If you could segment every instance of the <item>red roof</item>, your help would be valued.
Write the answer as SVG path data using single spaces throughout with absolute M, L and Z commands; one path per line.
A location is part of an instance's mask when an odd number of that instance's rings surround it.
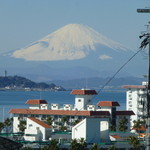
M 77 90 L 73 90 L 71 93 L 71 94 L 78 95 L 97 95 L 97 92 L 94 90 L 81 89 L 81 90 L 75 89 Z
M 147 87 L 143 85 L 126 85 L 124 86 L 123 87 L 123 88 L 132 89 L 145 89 Z
M 117 116 L 122 115 L 135 115 L 133 111 L 126 110 L 124 111 L 116 111 L 116 115 L 119 115 Z
M 50 128 L 52 127 L 42 121 L 33 117 L 29 117 L 29 119 L 35 122 L 45 128 Z
M 118 135 L 111 135 L 112 137 L 116 139 L 120 139 L 122 137 Z
M 36 105 L 43 104 L 48 104 L 46 100 L 34 99 L 31 99 L 27 100 L 26 104 Z
M 99 101 L 97 105 L 98 106 L 120 106 L 118 102 L 116 101 Z
M 110 116 L 110 115 L 109 111 L 85 111 L 69 110 L 48 110 L 32 109 L 11 109 L 9 113 L 16 114 L 33 114 L 37 115 L 35 114 L 39 115 L 37 114 L 41 115 L 39 114 L 46 115 L 61 115 L 76 116 L 97 116 L 101 117 L 106 116 Z
M 132 128 L 132 130 L 142 131 L 146 131 L 146 127 L 142 126 L 138 128 Z

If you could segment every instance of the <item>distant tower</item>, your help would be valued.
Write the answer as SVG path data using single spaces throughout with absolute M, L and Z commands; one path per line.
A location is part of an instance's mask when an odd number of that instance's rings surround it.
M 73 90 L 71 93 L 71 94 L 76 95 L 75 98 L 75 109 L 78 110 L 86 110 L 87 106 L 87 105 L 91 105 L 92 103 L 92 99 L 93 95 L 97 95 L 97 92 L 94 90 L 83 89 L 79 90 Z
M 7 70 L 5 70 L 5 77 L 7 77 Z

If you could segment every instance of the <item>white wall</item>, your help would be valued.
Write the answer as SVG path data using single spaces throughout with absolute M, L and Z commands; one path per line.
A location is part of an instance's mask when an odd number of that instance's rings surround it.
M 85 110 L 87 107 L 87 105 L 92 105 L 92 99 L 93 95 L 76 95 L 75 98 L 75 109 L 80 110 Z
M 102 141 L 109 141 L 109 118 L 86 118 L 83 120 L 75 126 L 72 129 L 72 139 L 78 139 L 83 138 L 85 139 L 87 143 L 98 143 Z M 99 122 L 103 121 L 102 122 L 102 123 Z M 101 135 L 102 133 L 102 137 Z
M 40 141 L 43 140 L 48 140 L 51 135 L 50 132 L 51 134 L 51 128 L 47 128 L 47 129 L 41 126 L 35 122 L 31 120 L 28 118 L 27 119 L 27 128 L 25 130 L 25 134 L 33 134 L 34 135 L 35 134 L 36 135 L 35 139 Z M 32 136 L 25 136 L 26 141 L 27 140 L 30 140 Z M 49 137 L 46 133 L 46 130 L 48 134 L 49 132 Z
M 14 116 L 13 119 L 13 133 L 19 132 L 19 130 L 18 126 L 20 121 L 18 120 L 18 116 Z

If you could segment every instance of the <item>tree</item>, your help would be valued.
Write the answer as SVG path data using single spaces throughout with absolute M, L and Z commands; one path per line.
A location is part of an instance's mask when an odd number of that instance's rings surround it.
M 143 120 L 137 119 L 139 120 L 134 120 L 133 123 L 134 123 L 133 128 L 134 129 L 138 132 L 136 133 L 139 133 L 142 126 L 145 126 L 145 120 Z
M 61 130 L 59 131 L 63 131 L 67 130 L 67 127 L 63 125 L 61 125 L 59 129 Z
M 2 131 L 4 127 L 4 123 L 2 122 L 0 122 L 0 133 Z
M 131 144 L 135 150 L 139 149 L 141 146 L 140 141 L 137 137 L 133 136 L 129 136 L 128 140 L 129 142 L 129 144 Z
M 110 146 L 108 150 L 116 150 L 116 148 L 113 144 L 112 146 Z
M 119 128 L 118 126 L 119 131 L 125 132 L 128 128 L 127 124 L 128 122 L 127 118 L 125 117 L 123 117 L 123 118 L 119 120 Z
M 26 121 L 24 120 L 20 120 L 19 125 L 18 124 L 19 131 L 24 132 L 24 131 L 26 128 Z
M 60 150 L 59 145 L 58 147 L 58 142 L 54 139 L 51 140 L 49 145 L 44 147 L 44 148 L 41 149 L 43 150 Z
M 66 122 L 67 124 L 69 120 L 69 118 L 67 116 L 65 116 L 61 118 L 61 120 L 64 126 Z
M 46 121 L 47 121 L 47 124 L 51 126 L 53 121 L 52 117 L 50 116 L 49 116 Z
M 99 144 L 93 144 L 91 148 L 91 150 L 100 150 L 100 149 L 98 145 Z
M 4 128 L 6 133 L 8 133 L 12 130 L 13 118 L 6 118 L 4 122 Z
M 74 139 L 71 141 L 70 150 L 86 150 L 87 148 L 86 147 L 87 145 L 84 139 L 82 138 L 78 140 L 76 139 Z
M 21 148 L 21 150 L 35 150 L 33 148 L 29 147 L 25 147 Z

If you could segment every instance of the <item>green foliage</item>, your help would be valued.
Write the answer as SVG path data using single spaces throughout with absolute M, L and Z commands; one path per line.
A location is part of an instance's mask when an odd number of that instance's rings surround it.
M 90 150 L 101 150 L 98 145 L 99 144 L 93 144 Z
M 87 145 L 87 144 L 83 138 L 82 138 L 78 140 L 77 139 L 73 139 L 71 142 L 70 150 L 86 150 L 87 148 L 86 149 Z
M 51 116 L 49 116 L 46 120 L 48 125 L 52 125 L 53 120 Z
M 11 131 L 13 123 L 13 118 L 6 118 L 4 122 L 4 128 L 6 133 L 9 133 Z
M 137 133 L 141 127 L 146 125 L 144 124 L 146 123 L 145 120 L 143 120 L 137 119 L 139 120 L 134 120 L 133 123 L 134 123 L 133 128 L 137 129 Z
M 128 124 L 128 119 L 127 121 L 126 117 L 122 117 L 124 118 L 120 119 L 119 124 L 119 128 L 118 126 L 119 130 L 120 131 L 124 132 L 128 129 L 127 122 Z
M 21 148 L 21 150 L 35 150 L 33 148 L 29 147 L 25 147 Z
M 4 127 L 4 123 L 2 122 L 0 122 L 0 133 Z
M 43 150 L 60 150 L 59 145 L 58 147 L 58 142 L 54 139 L 53 138 L 50 142 L 49 146 L 45 146 L 45 147 L 41 149 Z
M 19 125 L 18 124 L 19 131 L 24 132 L 24 131 L 26 128 L 26 121 L 24 120 L 20 120 Z
M 63 125 L 61 125 L 59 129 L 60 131 L 64 131 L 67 130 L 67 127 Z
M 109 147 L 108 150 L 116 150 L 116 147 L 113 145 Z
M 131 136 L 128 138 L 129 144 L 133 146 L 133 148 L 137 149 L 141 147 L 140 141 L 137 137 L 133 136 Z

